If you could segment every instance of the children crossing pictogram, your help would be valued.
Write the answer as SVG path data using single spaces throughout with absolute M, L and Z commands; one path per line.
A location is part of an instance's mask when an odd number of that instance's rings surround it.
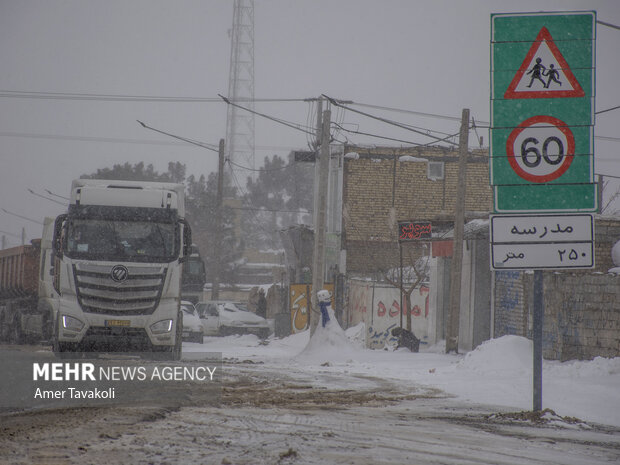
M 583 89 L 579 83 L 546 27 L 542 27 L 518 70 L 505 93 L 503 98 L 510 99 L 533 98 L 558 98 L 581 97 L 585 96 Z

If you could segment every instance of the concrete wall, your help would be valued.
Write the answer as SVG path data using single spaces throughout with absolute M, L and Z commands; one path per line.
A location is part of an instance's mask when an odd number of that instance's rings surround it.
M 345 317 L 349 327 L 361 322 L 365 323 L 366 331 L 366 346 L 370 348 L 381 349 L 388 343 L 396 342 L 391 335 L 391 329 L 400 326 L 400 295 L 399 290 L 389 285 L 367 281 L 353 279 L 347 282 L 348 296 L 345 306 Z M 434 343 L 435 332 L 429 299 L 430 289 L 424 286 L 414 290 L 412 294 L 412 329 L 414 333 L 421 341 L 421 346 Z M 403 312 L 403 327 L 406 323 L 406 314 Z

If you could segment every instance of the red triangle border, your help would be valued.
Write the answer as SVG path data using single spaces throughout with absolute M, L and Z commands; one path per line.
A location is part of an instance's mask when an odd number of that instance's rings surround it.
M 504 95 L 504 99 L 543 98 L 561 98 L 584 97 L 585 93 L 581 86 L 575 77 L 563 56 L 554 42 L 550 33 L 546 27 L 542 27 L 515 76 L 509 86 Z M 547 90 L 541 91 L 515 91 L 518 85 L 543 41 L 546 41 L 552 54 L 553 54 L 568 80 L 572 86 L 574 90 L 551 91 Z

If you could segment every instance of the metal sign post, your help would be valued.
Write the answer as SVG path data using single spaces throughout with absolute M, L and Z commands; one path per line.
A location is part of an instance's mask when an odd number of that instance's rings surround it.
M 513 213 L 551 213 L 594 212 L 598 209 L 597 187 L 594 181 L 593 128 L 594 124 L 596 12 L 591 11 L 491 14 L 491 84 L 490 177 L 494 195 L 494 212 L 505 214 L 491 218 L 491 266 L 493 270 L 534 269 L 534 292 L 533 411 L 542 410 L 542 333 L 544 309 L 543 269 L 593 268 L 594 264 L 594 243 L 592 215 L 549 215 L 545 216 L 507 215 Z

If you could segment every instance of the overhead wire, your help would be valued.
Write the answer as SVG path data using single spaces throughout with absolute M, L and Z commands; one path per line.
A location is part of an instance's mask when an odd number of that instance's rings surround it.
M 156 102 L 189 103 L 221 103 L 221 99 L 216 97 L 164 96 L 140 95 L 116 94 L 75 93 L 49 92 L 23 91 L 0 90 L 0 97 L 9 98 L 51 99 L 62 100 L 85 100 L 108 101 L 133 101 Z M 234 101 L 261 102 L 301 102 L 307 99 L 293 98 L 239 98 Z
M 428 146 L 429 144 L 425 144 L 411 141 L 384 136 L 379 135 L 365 132 L 352 130 L 341 126 L 337 123 L 332 123 L 332 125 L 338 126 L 340 130 L 345 132 L 377 138 L 385 140 L 391 140 L 389 141 L 399 142 L 411 145 L 420 146 Z M 452 137 L 458 135 L 458 133 L 449 136 Z
M 337 106 L 341 106 L 348 110 L 362 115 L 382 122 L 388 124 L 428 137 L 435 139 L 436 142 L 440 142 L 447 141 L 445 142 L 455 145 L 459 144 L 446 140 L 449 138 L 440 138 L 435 136 L 430 133 L 431 131 L 424 132 L 417 129 L 411 127 L 405 124 L 377 116 L 364 112 L 345 106 L 335 99 L 324 95 L 333 105 Z
M 314 134 L 308 128 L 296 123 L 289 122 L 285 120 L 277 118 L 258 112 L 254 110 L 235 103 L 229 99 L 225 97 L 220 94 L 218 94 L 223 101 L 229 105 L 242 109 L 249 112 L 253 114 L 270 120 L 307 134 Z

